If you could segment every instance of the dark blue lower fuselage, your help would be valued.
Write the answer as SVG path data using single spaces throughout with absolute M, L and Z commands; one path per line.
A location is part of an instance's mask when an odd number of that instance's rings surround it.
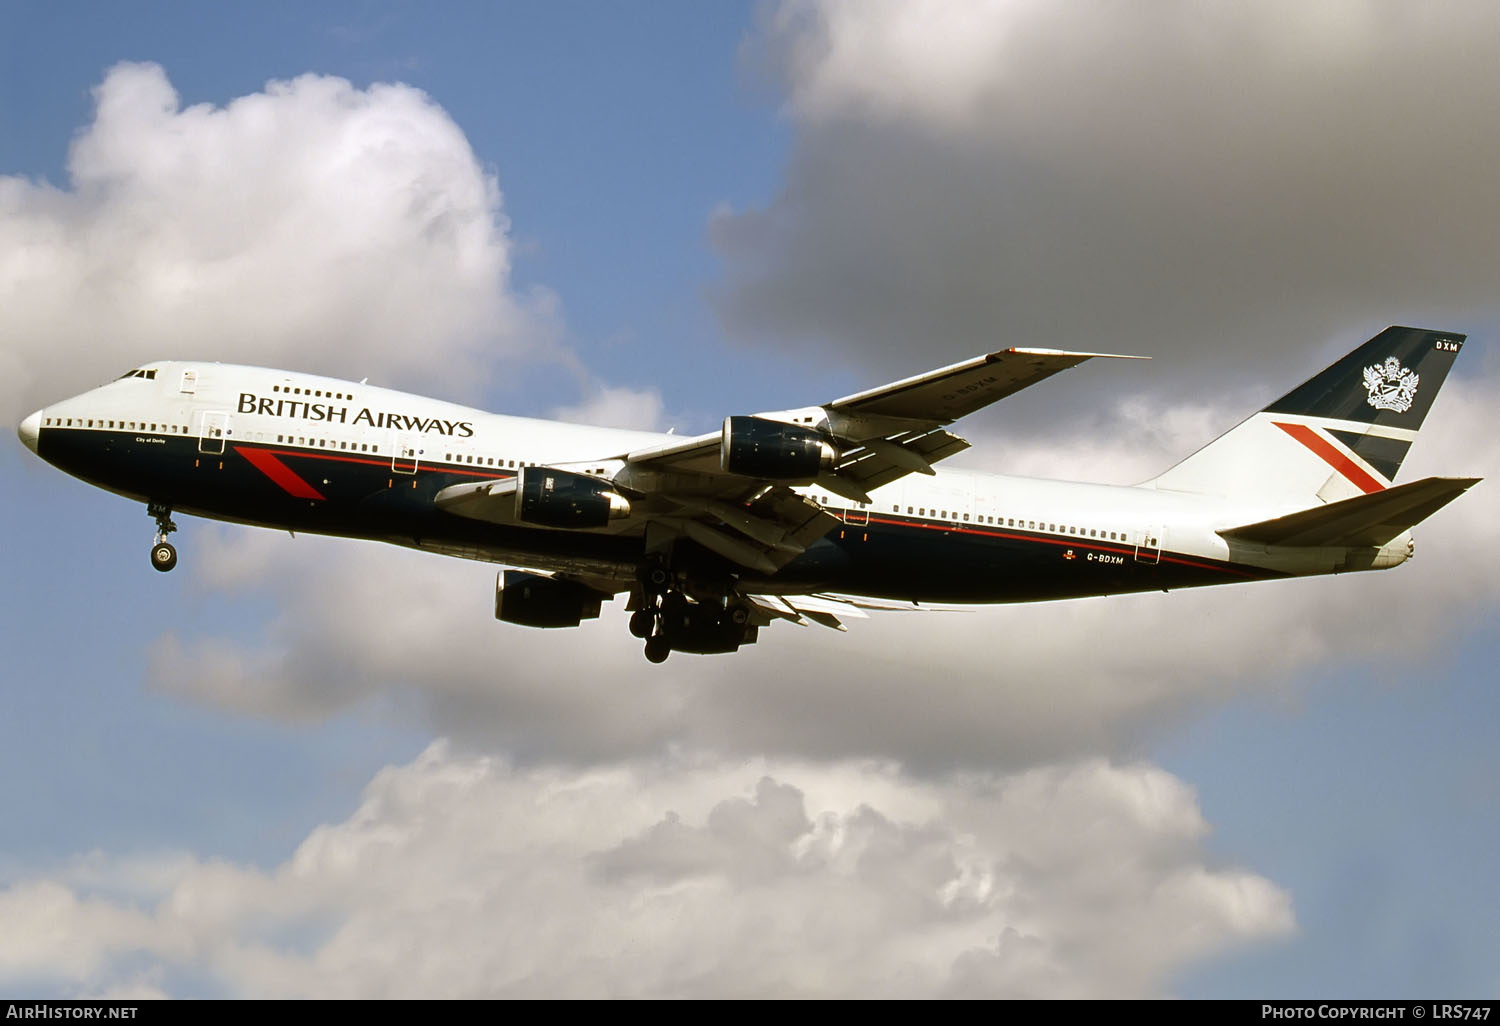
M 70 474 L 119 494 L 197 516 L 295 531 L 377 540 L 538 569 L 613 568 L 628 575 L 644 556 L 641 534 L 556 530 L 488 523 L 439 510 L 434 497 L 448 485 L 508 476 L 509 472 L 424 462 L 416 465 L 369 453 L 133 432 L 49 427 L 40 434 L 37 454 Z M 1130 544 L 865 510 L 828 508 L 845 521 L 771 578 L 756 578 L 690 542 L 679 542 L 680 555 L 711 571 L 739 575 L 744 589 L 792 592 L 823 591 L 940 603 L 1015 602 L 1189 587 L 1280 575 L 1170 550 L 1144 557 Z

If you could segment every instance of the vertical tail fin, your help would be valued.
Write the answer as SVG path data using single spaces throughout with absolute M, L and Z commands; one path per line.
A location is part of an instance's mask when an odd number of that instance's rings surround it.
M 1391 485 L 1466 336 L 1460 334 L 1391 326 L 1363 345 L 1146 485 L 1163 489 L 1288 501 L 1308 505 L 1381 491 Z

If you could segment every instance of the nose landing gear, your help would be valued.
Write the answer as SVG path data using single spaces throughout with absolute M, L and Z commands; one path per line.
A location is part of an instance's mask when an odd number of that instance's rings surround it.
M 174 546 L 166 541 L 168 535 L 177 530 L 177 525 L 172 521 L 170 507 L 161 504 L 149 503 L 147 513 L 156 521 L 157 529 L 151 551 L 151 564 L 157 571 L 168 572 L 177 565 L 178 557 Z

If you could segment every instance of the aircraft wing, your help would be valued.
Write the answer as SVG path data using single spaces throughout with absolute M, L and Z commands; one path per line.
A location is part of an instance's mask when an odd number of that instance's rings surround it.
M 687 537 L 737 564 L 770 575 L 839 523 L 838 518 L 826 512 L 820 504 L 784 485 L 735 476 L 644 470 L 625 464 L 612 483 L 607 478 L 593 482 L 601 489 L 618 489 L 629 494 L 630 516 L 598 528 L 613 533 L 645 533 L 648 551 L 663 548 L 676 538 Z M 517 525 L 525 523 L 517 513 L 522 487 L 519 476 L 459 484 L 442 489 L 434 499 L 439 508 L 457 515 L 498 524 Z M 521 474 L 537 473 L 544 481 L 555 468 L 523 468 Z M 543 568 L 579 574 L 578 568 L 557 566 Z M 629 573 L 618 580 L 629 581 Z
M 995 352 L 833 401 L 827 408 L 849 417 L 887 417 L 947 424 L 1059 372 L 1096 357 L 1138 359 L 1144 358 L 1035 348 L 1012 348 Z
M 813 407 L 727 418 L 721 430 L 605 457 L 591 465 L 610 464 L 612 478 L 596 482 L 600 488 L 612 485 L 630 503 L 630 518 L 607 527 L 612 532 L 644 529 L 648 551 L 683 536 L 740 565 L 771 575 L 840 523 L 817 502 L 793 488 L 810 485 L 864 506 L 871 502 L 869 492 L 910 473 L 934 474 L 933 464 L 969 447 L 968 442 L 944 429 L 956 419 L 1100 354 L 1012 347 Z M 438 506 L 456 514 L 497 522 L 513 522 L 518 485 L 513 478 L 451 486 L 437 496 Z
M 838 448 L 837 465 L 814 481 L 835 493 L 860 502 L 869 502 L 867 493 L 912 472 L 932 474 L 932 464 L 970 447 L 967 441 L 942 429 L 955 420 L 1060 372 L 1095 357 L 1134 359 L 1141 358 L 1045 349 L 1014 348 L 994 352 L 814 407 L 758 414 L 753 418 L 824 433 Z M 727 473 L 722 464 L 723 431 L 629 453 L 626 458 L 630 466 L 666 468 L 694 474 L 714 475 Z

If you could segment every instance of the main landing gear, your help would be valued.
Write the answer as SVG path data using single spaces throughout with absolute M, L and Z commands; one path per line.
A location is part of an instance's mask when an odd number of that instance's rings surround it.
M 692 600 L 676 586 L 673 577 L 664 564 L 652 562 L 642 567 L 638 577 L 640 585 L 639 606 L 631 615 L 629 625 L 632 635 L 645 640 L 644 654 L 651 663 L 662 663 L 673 650 L 704 654 L 730 652 L 755 641 L 757 628 L 752 625 L 749 604 L 734 597 L 714 599 L 701 594 Z
M 666 660 L 671 650 L 671 644 L 662 629 L 663 605 L 675 595 L 680 598 L 680 593 L 671 590 L 672 576 L 664 561 L 652 561 L 641 567 L 638 575 L 641 588 L 641 606 L 630 615 L 629 628 L 632 635 L 645 640 L 644 654 L 651 663 L 658 664 Z
M 657 633 L 646 639 L 644 650 L 645 656 L 650 663 L 657 664 L 664 662 L 670 653 L 671 647 L 668 639 L 663 633 Z
M 647 604 L 632 613 L 629 623 L 629 628 L 632 635 L 645 640 L 645 655 L 649 662 L 662 663 L 671 652 L 670 644 L 665 634 L 661 632 L 659 624 L 661 610 L 658 604 L 659 596 L 647 593 L 642 599 Z
M 172 521 L 170 507 L 155 503 L 149 503 L 147 513 L 156 521 L 157 529 L 151 551 L 151 563 L 153 568 L 161 572 L 168 572 L 177 565 L 178 557 L 174 546 L 166 541 L 168 535 L 177 530 L 177 525 Z

